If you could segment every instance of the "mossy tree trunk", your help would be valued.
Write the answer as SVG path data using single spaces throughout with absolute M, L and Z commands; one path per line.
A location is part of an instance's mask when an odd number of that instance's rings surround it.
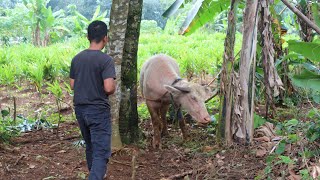
M 127 27 L 128 15 L 129 5 L 129 1 L 125 0 L 113 0 L 111 10 L 110 19 L 109 42 L 108 54 L 112 57 L 115 63 L 116 73 L 116 91 L 113 96 L 112 94 L 109 98 L 111 106 L 112 128 L 112 147 L 117 149 L 122 147 L 121 137 L 119 131 L 119 114 L 121 95 L 121 67 L 123 59 L 125 39 L 126 35 Z
M 130 0 L 129 7 L 127 26 L 127 30 L 125 39 L 124 52 L 121 69 L 121 82 L 122 80 L 121 89 L 122 95 L 120 105 L 120 115 L 119 119 L 120 127 L 120 131 L 122 142 L 127 143 L 132 143 L 137 141 L 139 137 L 138 119 L 137 104 L 137 56 L 139 39 L 140 31 L 141 18 L 142 14 L 142 6 L 143 0 Z

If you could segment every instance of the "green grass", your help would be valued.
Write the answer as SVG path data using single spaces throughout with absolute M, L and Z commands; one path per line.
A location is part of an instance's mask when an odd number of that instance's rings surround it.
M 142 65 L 147 59 L 156 54 L 165 54 L 171 56 L 176 59 L 180 67 L 181 73 L 183 77 L 187 77 L 189 73 L 196 76 L 200 76 L 202 73 L 213 74 L 217 73 L 221 69 L 218 69 L 221 64 L 224 50 L 224 44 L 225 34 L 221 33 L 210 34 L 205 32 L 198 32 L 190 36 L 173 35 L 165 33 L 158 32 L 154 33 L 149 33 L 141 34 L 139 43 L 138 60 L 138 73 Z M 239 52 L 242 38 L 240 34 L 237 34 L 237 39 L 236 43 L 235 52 Z
M 18 82 L 27 80 L 33 84 L 41 88 L 45 81 L 53 81 L 58 78 L 67 78 L 69 73 L 70 64 L 72 57 L 88 46 L 87 38 L 79 38 L 70 40 L 64 43 L 58 43 L 45 47 L 36 47 L 30 44 L 23 44 L 0 48 L 0 80 L 1 84 L 12 85 Z M 166 54 L 176 59 L 180 67 L 182 77 L 193 76 L 199 76 L 205 74 L 216 74 L 219 70 L 222 60 L 225 35 L 221 33 L 210 34 L 206 32 L 199 32 L 187 37 L 170 33 L 166 30 L 159 30 L 152 32 L 142 31 L 140 36 L 138 56 L 138 73 L 142 65 L 147 59 L 156 54 Z M 235 51 L 240 51 L 241 35 L 237 33 L 237 38 Z

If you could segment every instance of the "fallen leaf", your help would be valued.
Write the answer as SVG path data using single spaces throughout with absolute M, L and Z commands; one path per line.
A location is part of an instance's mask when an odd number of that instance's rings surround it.
M 272 137 L 272 141 L 280 141 L 282 138 L 278 136 L 277 136 L 273 138 Z
M 301 180 L 302 179 L 300 175 L 296 175 L 293 169 L 295 167 L 292 166 L 291 168 L 289 165 L 288 169 L 289 167 L 289 172 L 290 176 L 288 176 L 288 179 L 291 180 Z
M 264 136 L 262 137 L 254 138 L 255 141 L 262 142 L 270 142 L 270 138 L 266 136 Z
M 224 162 L 224 160 L 223 162 L 220 158 L 217 162 L 219 166 L 223 166 Z
M 35 165 L 34 164 L 30 164 L 29 167 L 30 169 L 34 169 L 35 167 Z
M 315 165 L 315 166 L 312 167 L 312 171 L 311 174 L 313 178 L 314 179 L 318 179 L 316 178 L 320 177 L 320 167 Z
M 256 152 L 256 157 L 261 157 L 265 156 L 267 152 L 266 149 L 262 148 L 260 150 L 259 148 Z
M 203 152 L 209 152 L 213 150 L 214 148 L 211 146 L 206 146 L 203 148 Z
M 66 153 L 66 151 L 65 150 L 61 150 L 55 153 L 61 154 L 62 153 Z

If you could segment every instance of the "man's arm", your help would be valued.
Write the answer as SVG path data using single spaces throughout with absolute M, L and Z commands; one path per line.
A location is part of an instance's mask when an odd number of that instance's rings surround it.
M 70 78 L 70 86 L 73 91 L 74 89 L 74 79 Z
M 110 95 L 114 93 L 115 91 L 115 82 L 114 78 L 108 78 L 104 80 L 104 90 L 108 96 L 109 95 Z

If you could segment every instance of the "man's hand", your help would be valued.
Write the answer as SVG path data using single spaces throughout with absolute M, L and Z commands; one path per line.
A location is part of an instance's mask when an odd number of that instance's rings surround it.
M 106 94 L 110 95 L 114 93 L 115 91 L 115 82 L 113 78 L 108 78 L 104 80 L 104 90 L 106 93 Z
M 70 86 L 73 91 L 74 88 L 74 79 L 71 79 L 70 77 Z

